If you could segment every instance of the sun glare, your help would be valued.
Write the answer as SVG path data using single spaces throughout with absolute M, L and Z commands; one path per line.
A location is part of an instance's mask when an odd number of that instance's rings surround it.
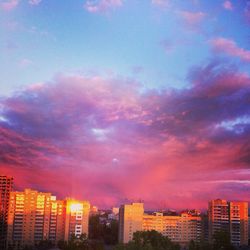
M 70 211 L 72 212 L 76 212 L 81 211 L 83 207 L 82 204 L 78 203 L 72 203 L 70 206 Z

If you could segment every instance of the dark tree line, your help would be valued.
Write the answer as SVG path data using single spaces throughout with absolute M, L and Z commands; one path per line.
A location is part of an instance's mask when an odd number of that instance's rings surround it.
M 70 241 L 58 241 L 58 248 L 62 250 L 103 250 L 108 248 L 104 248 L 108 246 L 110 247 L 107 249 L 117 250 L 178 250 L 183 249 L 179 244 L 172 241 L 167 237 L 156 231 L 141 231 L 135 232 L 133 236 L 133 240 L 126 244 L 117 244 L 118 238 L 118 222 L 114 220 L 109 224 L 104 223 L 100 223 L 99 215 L 91 217 L 90 225 L 89 238 L 87 238 L 86 234 L 83 234 L 79 237 L 72 235 Z M 218 232 L 214 235 L 212 243 L 202 240 L 200 242 L 190 241 L 188 245 L 185 249 L 189 250 L 250 250 L 249 246 L 243 246 L 239 248 L 235 248 L 231 243 L 229 232 L 222 231 Z M 42 241 L 37 245 L 32 247 L 30 246 L 26 246 L 19 250 L 49 250 L 54 245 L 49 241 Z M 9 246 L 8 250 L 13 250 L 13 247 Z
M 133 240 L 126 244 L 120 244 L 115 247 L 114 246 L 114 250 L 179 250 L 181 249 L 179 244 L 172 242 L 169 238 L 164 236 L 160 233 L 156 231 L 152 230 L 153 231 L 141 231 L 135 232 L 133 236 Z
M 215 233 L 213 237 L 212 243 L 209 243 L 205 241 L 197 242 L 191 241 L 189 244 L 188 250 L 236 250 L 237 248 L 232 245 L 229 232 L 225 231 L 221 231 L 216 233 Z M 240 247 L 240 249 L 250 249 L 247 247 Z
M 73 235 L 71 237 L 69 241 L 59 241 L 58 244 L 58 248 L 62 250 L 104 250 L 104 246 L 102 242 L 98 241 L 92 241 L 88 239 L 87 238 L 86 234 L 82 234 L 79 238 Z
M 89 224 L 89 239 L 91 240 L 95 240 L 104 241 L 102 242 L 106 245 L 116 245 L 118 242 L 118 221 L 116 220 L 112 220 L 108 223 L 110 224 L 100 222 L 100 215 L 94 215 L 90 217 Z
M 168 237 L 164 237 L 160 232 L 154 231 L 143 231 L 134 233 L 133 240 L 126 244 L 120 244 L 114 247 L 114 250 L 178 250 L 182 249 L 180 245 L 171 241 Z M 212 243 L 208 243 L 208 242 L 203 240 L 199 242 L 190 241 L 188 245 L 185 249 L 190 250 L 237 250 L 231 243 L 230 236 L 228 232 L 220 231 L 222 232 L 218 232 L 214 235 Z M 238 249 L 250 250 L 250 248 L 246 246 L 243 246 Z

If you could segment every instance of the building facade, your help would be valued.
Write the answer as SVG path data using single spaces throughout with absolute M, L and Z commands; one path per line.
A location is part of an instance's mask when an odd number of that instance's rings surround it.
M 143 203 L 134 203 L 130 204 L 122 205 L 119 210 L 119 242 L 124 243 L 131 241 L 133 237 L 133 233 L 137 231 L 142 231 L 143 229 L 142 224 L 143 226 L 143 222 L 144 208 Z
M 127 243 L 133 239 L 133 233 L 137 231 L 149 231 L 154 230 L 169 238 L 174 242 L 177 242 L 183 245 L 187 245 L 190 240 L 200 241 L 201 235 L 201 217 L 197 215 L 192 215 L 188 213 L 181 213 L 180 215 L 172 216 L 157 212 L 150 214 L 144 213 L 143 203 L 133 203 L 130 205 L 125 205 L 121 206 L 119 216 L 119 242 L 123 243 Z
M 10 197 L 10 203 L 8 217 L 8 245 L 12 245 L 17 248 L 26 245 L 34 245 L 42 240 L 49 240 L 50 230 L 51 208 L 51 202 L 54 198 L 52 197 L 50 193 L 42 193 L 35 190 L 25 189 L 24 192 L 11 192 Z
M 61 240 L 68 241 L 72 234 L 78 236 L 83 233 L 87 234 L 88 230 L 89 203 L 72 200 L 56 200 L 56 197 L 51 195 L 51 193 L 44 193 L 29 189 L 25 189 L 24 192 L 11 192 L 9 202 L 8 223 L 7 244 L 17 249 L 23 246 L 28 245 L 33 246 L 44 240 L 48 240 L 55 243 Z
M 187 213 L 182 213 L 179 215 L 174 216 L 166 215 L 162 213 L 157 212 L 150 215 L 148 214 L 144 214 L 143 219 L 143 230 L 149 231 L 154 230 L 160 232 L 164 236 L 166 236 L 174 242 L 176 242 L 182 245 L 186 245 L 192 240 L 199 242 L 201 238 L 201 217 L 192 215 Z
M 66 241 L 70 239 L 71 235 L 76 235 L 74 236 L 78 237 L 82 234 L 84 234 L 88 237 L 88 227 L 89 219 L 90 207 L 90 203 L 87 201 L 81 201 L 69 199 L 66 199 L 65 204 L 66 209 L 65 224 L 65 233 L 64 238 Z
M 57 242 L 60 240 L 64 240 L 65 226 L 66 206 L 66 205 L 65 201 L 61 200 L 56 200 L 56 198 L 57 197 L 53 196 L 51 198 L 51 206 L 50 221 L 49 240 L 53 242 Z
M 228 204 L 226 200 L 217 199 L 209 202 L 208 208 L 209 226 L 209 241 L 211 242 L 213 238 L 213 235 L 218 232 L 223 231 L 229 232 L 229 208 Z
M 0 249 L 6 249 L 7 235 L 7 221 L 9 205 L 9 199 L 10 193 L 13 189 L 13 177 L 3 176 L 5 175 L 0 175 Z
M 246 202 L 229 202 L 229 207 L 230 215 L 229 213 L 230 225 L 230 235 L 232 244 L 236 246 L 247 245 L 248 245 L 248 203 Z
M 209 226 L 209 241 L 212 242 L 214 234 L 221 231 L 225 231 L 230 235 L 231 243 L 236 246 L 247 245 L 248 243 L 248 202 L 228 202 L 225 200 L 217 199 L 209 202 L 208 212 Z

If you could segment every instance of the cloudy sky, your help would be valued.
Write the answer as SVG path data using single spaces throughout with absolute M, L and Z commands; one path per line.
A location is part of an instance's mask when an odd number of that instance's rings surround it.
M 100 207 L 108 207 L 132 200 L 144 199 L 147 208 L 206 208 L 208 199 L 220 198 L 250 201 L 250 1 L 245 0 L 217 1 L 193 0 L 72 0 L 0 0 L 0 173 L 14 176 L 16 189 L 21 190 L 26 187 L 51 192 L 61 198 L 68 196 L 89 200 Z

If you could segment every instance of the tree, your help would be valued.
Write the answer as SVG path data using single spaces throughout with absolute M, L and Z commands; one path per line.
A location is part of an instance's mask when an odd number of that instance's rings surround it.
M 57 245 L 59 249 L 64 250 L 104 250 L 104 246 L 102 241 L 95 240 L 91 240 L 87 239 L 86 234 L 83 234 L 79 237 L 74 236 L 76 235 L 72 235 L 69 241 L 59 241 Z
M 210 244 L 206 241 L 202 240 L 199 245 L 201 247 L 198 249 L 203 250 L 212 250 L 212 245 Z
M 108 227 L 106 224 L 103 227 L 103 239 L 105 243 L 105 244 L 110 245 L 114 245 L 118 243 L 118 221 L 114 220 L 113 219 Z
M 89 224 L 89 238 L 92 240 L 96 240 L 103 241 L 105 244 L 110 245 L 114 245 L 118 243 L 118 221 L 116 220 L 109 220 L 110 224 L 109 225 L 104 222 L 105 223 L 100 223 L 100 220 L 101 216 L 99 215 L 93 215 L 90 217 Z M 108 216 L 107 214 L 105 215 L 101 217 L 104 218 L 104 216 L 107 218 Z
M 64 242 L 62 241 L 58 242 L 58 247 L 63 250 L 89 250 L 89 242 L 88 242 L 86 234 L 83 234 L 79 237 L 74 236 L 76 235 L 71 235 L 71 237 L 69 241 L 68 242 Z
M 165 237 L 160 233 L 154 230 L 150 231 L 141 231 L 135 232 L 133 236 L 133 240 L 126 244 L 122 244 L 118 245 L 113 249 L 117 250 L 180 250 L 180 245 L 172 242 L 168 237 Z
M 188 248 L 188 250 L 200 250 L 200 246 L 193 240 L 192 239 L 189 243 Z
M 33 250 L 33 247 L 30 245 L 26 245 L 21 249 L 24 250 Z
M 103 239 L 103 225 L 100 224 L 100 215 L 92 215 L 91 217 L 90 215 L 89 224 L 89 238 L 92 239 L 98 240 Z
M 48 250 L 52 248 L 54 246 L 52 242 L 48 240 L 44 240 L 40 241 L 38 245 L 36 247 L 37 250 Z
M 14 246 L 11 244 L 9 244 L 7 248 L 7 250 L 14 250 Z
M 89 242 L 89 250 L 104 250 L 104 245 L 102 241 L 93 240 Z
M 229 232 L 225 231 L 219 231 L 214 234 L 213 239 L 212 249 L 215 250 L 235 250 L 235 248 L 231 243 L 230 236 Z
M 57 245 L 59 249 L 63 250 L 66 249 L 67 242 L 62 240 L 58 241 Z

